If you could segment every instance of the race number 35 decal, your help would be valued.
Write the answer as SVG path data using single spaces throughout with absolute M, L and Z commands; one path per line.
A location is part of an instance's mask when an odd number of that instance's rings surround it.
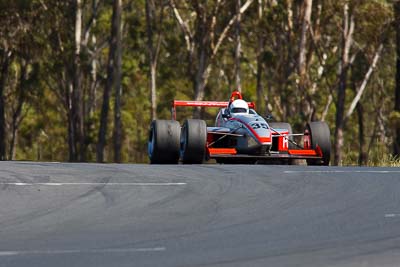
M 250 123 L 250 126 L 254 129 L 258 129 L 262 128 L 264 129 L 268 129 L 268 125 L 265 123 L 261 123 L 257 122 L 255 123 Z

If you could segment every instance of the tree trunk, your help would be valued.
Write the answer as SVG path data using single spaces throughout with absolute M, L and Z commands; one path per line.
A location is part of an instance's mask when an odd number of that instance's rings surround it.
M 203 100 L 204 98 L 205 92 L 205 88 L 208 82 L 208 79 L 212 68 L 210 64 L 205 63 L 206 59 L 204 54 L 206 53 L 205 51 L 201 51 L 200 61 L 199 68 L 196 73 L 195 76 L 195 100 Z
M 237 18 L 236 16 L 235 31 L 235 81 L 236 89 L 240 92 L 242 91 L 241 84 L 241 70 L 240 66 L 241 58 L 241 40 L 240 36 L 241 32 L 241 15 L 240 11 L 241 5 L 241 0 L 236 0 L 235 13 L 236 11 Z
M 347 82 L 347 75 L 349 64 L 349 54 L 353 39 L 354 23 L 354 19 L 353 14 L 349 14 L 349 8 L 347 2 L 344 7 L 343 28 L 342 44 L 341 63 L 341 68 L 337 99 L 336 106 L 336 117 L 335 140 L 335 147 L 334 164 L 337 165 L 341 164 L 342 160 L 342 149 L 344 142 L 343 130 L 344 124 L 344 117 L 345 101 Z
M 17 88 L 18 92 L 17 104 L 14 112 L 13 113 L 11 125 L 11 139 L 9 145 L 9 154 L 8 156 L 9 160 L 13 160 L 15 156 L 15 148 L 18 130 L 21 119 L 22 108 L 24 104 L 25 100 L 26 92 L 26 88 L 28 77 L 28 63 L 27 61 L 22 59 L 21 65 L 20 63 L 21 68 L 20 79 L 18 89 Z
M 68 138 L 69 158 L 69 162 L 73 162 L 77 160 L 76 156 L 77 154 L 76 139 L 74 123 L 74 113 L 72 103 L 73 90 L 73 86 L 69 80 L 66 83 L 65 88 L 66 86 L 65 95 L 66 103 L 67 107 L 67 111 L 68 131 Z
M 199 68 L 196 73 L 195 80 L 195 100 L 197 101 L 201 100 L 200 101 L 204 99 L 206 85 L 207 85 L 210 73 L 211 73 L 212 68 L 213 67 L 209 64 L 204 63 L 205 59 L 206 58 L 201 58 L 200 60 L 204 62 L 200 63 Z M 201 109 L 199 108 L 195 108 L 194 111 L 194 118 L 200 118 L 201 113 Z M 205 53 L 206 52 L 202 51 L 201 54 Z
M 157 119 L 157 92 L 156 75 L 157 71 L 156 66 L 156 64 L 152 63 L 150 65 L 150 91 L 151 111 L 151 119 L 153 120 Z
M 5 127 L 6 129 L 5 114 L 5 107 L 4 109 L 5 101 L 5 88 L 9 71 L 9 69 L 11 61 L 11 57 L 12 55 L 10 51 L 5 50 L 3 53 L 2 58 L 2 63 L 0 77 L 0 160 L 6 160 L 6 134 Z
M 262 74 L 264 69 L 263 66 L 263 61 L 262 57 L 264 41 L 262 37 L 259 37 L 259 39 L 257 49 L 257 63 L 256 82 L 257 102 L 257 107 L 260 111 L 263 106 L 264 100 L 267 102 L 268 96 L 264 97 L 264 89 L 262 79 L 263 75 Z M 265 107 L 267 109 L 267 103 L 266 102 Z M 268 111 L 266 110 L 265 110 L 266 113 Z
M 395 112 L 399 112 L 400 114 L 400 2 L 396 1 L 395 3 L 394 1 L 395 18 L 396 40 L 396 76 L 395 97 L 395 104 L 394 108 Z M 394 146 L 394 156 L 399 157 L 400 157 L 400 125 L 398 124 L 397 124 L 395 129 Z
M 356 109 L 358 122 L 358 137 L 359 149 L 358 162 L 359 166 L 363 166 L 367 164 L 367 158 L 366 147 L 365 134 L 364 113 L 364 108 L 361 102 L 357 102 L 355 109 Z M 351 87 L 355 94 L 357 94 L 357 88 L 355 79 L 354 75 L 351 75 Z
M 103 99 L 100 120 L 100 125 L 98 135 L 98 140 L 96 158 L 97 162 L 104 162 L 104 149 L 106 144 L 106 140 L 108 124 L 108 119 L 110 96 L 111 91 L 114 81 L 114 77 L 115 59 L 117 44 L 117 36 L 119 29 L 118 18 L 117 14 L 118 10 L 118 5 L 117 1 L 121 0 L 114 0 L 112 19 L 111 32 L 108 60 L 107 69 L 107 78 L 106 83 L 103 94 Z
M 206 37 L 206 21 L 200 21 L 199 23 L 198 42 L 197 47 L 198 45 L 198 64 L 197 69 L 194 73 L 195 77 L 193 78 L 194 82 L 195 100 L 198 101 L 204 99 L 205 92 L 205 88 L 207 83 L 208 78 L 208 74 L 206 73 L 208 68 L 208 64 L 207 59 L 211 56 L 207 54 L 206 44 L 207 46 Z M 196 118 L 200 118 L 200 113 L 201 109 L 195 107 L 193 117 Z
M 85 136 L 92 136 L 95 128 L 94 123 L 94 113 L 96 109 L 96 101 L 98 81 L 97 74 L 97 68 L 98 60 L 97 56 L 93 56 L 91 60 L 90 81 L 90 85 L 88 98 L 85 110 Z M 93 18 L 92 27 L 96 27 L 97 19 L 97 10 L 98 0 L 93 0 L 92 4 L 92 8 Z M 92 32 L 91 35 L 91 42 L 93 47 L 93 51 L 97 51 L 97 42 L 96 33 Z M 94 144 L 92 140 L 89 142 L 85 142 L 85 150 L 90 145 Z
M 91 64 L 91 83 L 89 97 L 88 113 L 91 118 L 93 112 L 96 108 L 97 83 L 97 58 L 93 57 Z M 97 9 L 98 1 L 100 0 L 93 0 L 92 5 L 93 14 L 94 18 L 92 23 L 93 27 L 96 27 L 97 21 Z M 96 51 L 97 49 L 97 39 L 95 33 L 92 33 L 92 40 L 93 50 Z
M 303 9 L 304 15 L 302 19 L 302 24 L 300 40 L 299 49 L 298 67 L 298 71 L 300 79 L 304 79 L 306 74 L 307 60 L 306 62 L 307 50 L 307 38 L 310 26 L 311 18 L 312 4 L 312 0 L 304 0 L 303 5 Z
M 359 128 L 359 154 L 358 163 L 361 167 L 362 166 L 366 165 L 368 160 L 368 156 L 365 149 L 365 143 L 366 145 L 365 139 L 365 135 L 364 116 L 364 110 L 363 105 L 359 102 L 356 107 L 357 111 Z
M 207 52 L 209 52 L 207 46 L 209 46 L 207 38 L 208 32 L 207 25 L 206 14 L 200 13 L 199 11 L 198 15 L 199 17 L 197 23 L 198 23 L 198 27 L 196 39 L 197 43 L 196 45 L 197 49 L 197 58 L 198 56 L 197 63 L 198 61 L 197 68 L 194 79 L 195 99 L 196 101 L 204 99 L 205 89 L 206 84 L 205 79 L 205 75 L 208 63 L 208 59 L 212 56 Z
M 294 47 L 297 40 L 296 34 L 298 30 L 297 24 L 299 24 L 297 17 L 299 8 L 297 7 L 301 1 L 288 0 L 284 0 L 286 18 L 287 30 L 285 35 L 285 39 L 278 44 L 276 44 L 276 48 L 280 49 L 283 57 L 282 61 L 286 62 L 278 74 L 277 92 L 278 92 L 279 96 L 271 96 L 271 101 L 276 103 L 275 109 L 279 112 L 276 112 L 277 119 L 286 121 L 288 117 L 294 116 L 297 112 L 295 105 L 295 101 L 301 100 L 300 90 L 295 90 L 292 93 L 294 99 L 292 100 L 287 92 L 289 87 L 289 81 L 295 71 L 299 72 L 298 68 L 299 66 L 298 58 L 295 58 L 296 52 Z M 267 0 L 268 6 L 267 8 L 272 8 L 272 2 Z M 299 42 L 298 49 L 300 46 Z
M 115 73 L 114 75 L 115 81 L 114 80 L 115 92 L 114 115 L 114 129 L 113 133 L 114 145 L 114 161 L 118 163 L 122 162 L 121 146 L 122 148 L 122 131 L 121 108 L 121 97 L 122 93 L 121 82 L 121 75 L 122 53 L 122 42 L 121 29 L 122 25 L 121 21 L 122 5 L 122 0 L 114 0 L 114 9 L 116 10 L 115 23 L 117 28 L 116 30 L 115 59 L 114 63 L 115 65 L 114 69 Z
M 375 69 L 380 58 L 381 54 L 383 50 L 383 43 L 381 43 L 377 49 L 374 56 L 373 60 L 368 70 L 365 75 L 363 80 L 359 88 L 354 90 L 356 93 L 354 98 L 344 118 L 344 123 L 346 123 L 347 119 L 351 116 L 353 112 L 360 100 L 362 95 L 363 94 L 365 90 L 369 80 L 372 74 Z
M 82 102 L 81 73 L 81 64 L 80 55 L 81 51 L 82 29 L 82 0 L 76 0 L 76 8 L 75 31 L 75 42 L 74 65 L 73 83 L 72 102 L 72 130 L 74 133 L 75 138 L 74 142 L 77 149 L 76 153 L 71 157 L 72 161 L 85 161 L 84 136 L 84 125 L 83 118 L 84 114 Z
M 195 100 L 197 101 L 201 100 L 200 101 L 204 99 L 206 85 L 207 85 L 210 74 L 212 69 L 212 65 L 208 64 L 206 67 L 204 63 L 200 63 L 199 69 L 197 70 L 195 80 Z M 201 116 L 201 109 L 199 108 L 195 108 L 194 111 L 194 115 L 193 113 L 194 118 L 200 118 Z
M 153 0 L 146 0 L 146 22 L 147 36 L 148 38 L 147 43 L 148 55 L 149 65 L 150 91 L 151 113 L 151 117 L 154 121 L 157 117 L 157 109 L 156 86 L 156 82 L 157 60 L 157 56 L 159 45 L 155 50 L 153 43 L 154 43 L 155 13 L 155 6 Z
M 313 4 L 312 0 L 304 0 L 303 2 L 302 9 L 303 13 L 301 31 L 299 47 L 298 65 L 299 85 L 299 90 L 298 94 L 300 97 L 299 107 L 302 112 L 305 116 L 309 117 L 308 114 L 312 113 L 311 108 L 311 101 L 308 96 L 309 92 L 307 91 L 309 82 L 308 83 L 307 64 L 307 41 L 309 33 L 311 22 L 312 4 Z M 305 99 L 309 100 L 307 103 Z
M 263 34 L 260 30 L 257 37 L 258 41 L 256 51 L 257 60 L 256 81 L 257 102 L 256 100 L 258 110 L 262 111 L 261 110 L 264 100 L 264 90 L 262 81 L 263 65 L 264 40 Z M 261 27 L 263 15 L 263 0 L 258 0 L 258 27 Z

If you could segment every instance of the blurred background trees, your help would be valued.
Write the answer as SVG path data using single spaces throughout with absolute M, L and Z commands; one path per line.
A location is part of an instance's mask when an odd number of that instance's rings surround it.
M 289 121 L 297 131 L 301 131 L 308 120 L 326 120 L 331 127 L 334 164 L 377 164 L 384 155 L 400 155 L 400 5 L 398 1 L 380 0 L 239 0 L 193 1 L 175 0 L 75 0 L 68 1 L 28 0 L 0 1 L 0 145 L 0 160 L 41 160 L 117 162 L 147 162 L 147 132 L 152 118 L 170 118 L 170 102 L 174 99 L 193 99 L 226 100 L 232 90 L 240 89 L 246 98 L 257 103 L 257 110 L 261 115 L 272 114 L 277 121 Z M 217 110 L 178 110 L 178 117 L 200 116 L 212 122 Z

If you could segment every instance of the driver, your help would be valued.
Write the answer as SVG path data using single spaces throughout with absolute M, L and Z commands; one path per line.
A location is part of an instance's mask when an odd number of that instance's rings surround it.
M 247 102 L 241 99 L 237 99 L 230 103 L 229 108 L 229 112 L 232 114 L 243 113 L 248 114 L 249 112 L 249 107 Z

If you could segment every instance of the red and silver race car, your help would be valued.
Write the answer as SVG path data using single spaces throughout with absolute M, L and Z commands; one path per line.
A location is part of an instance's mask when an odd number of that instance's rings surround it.
M 172 120 L 154 120 L 150 127 L 148 143 L 148 152 L 151 164 L 175 164 L 180 161 L 185 164 L 200 164 L 207 160 L 214 159 L 219 163 L 285 163 L 290 164 L 296 159 L 305 159 L 308 165 L 329 165 L 331 145 L 329 126 L 324 122 L 312 122 L 308 123 L 303 133 L 294 134 L 289 123 L 277 122 L 269 122 L 255 112 L 255 103 L 244 101 L 240 92 L 234 91 L 228 102 L 208 101 L 190 101 L 174 100 L 172 104 Z M 178 106 L 193 107 L 220 108 L 213 127 L 207 127 L 206 121 L 197 119 L 186 119 L 182 126 L 176 120 L 176 110 Z M 301 143 L 293 140 L 301 138 Z

